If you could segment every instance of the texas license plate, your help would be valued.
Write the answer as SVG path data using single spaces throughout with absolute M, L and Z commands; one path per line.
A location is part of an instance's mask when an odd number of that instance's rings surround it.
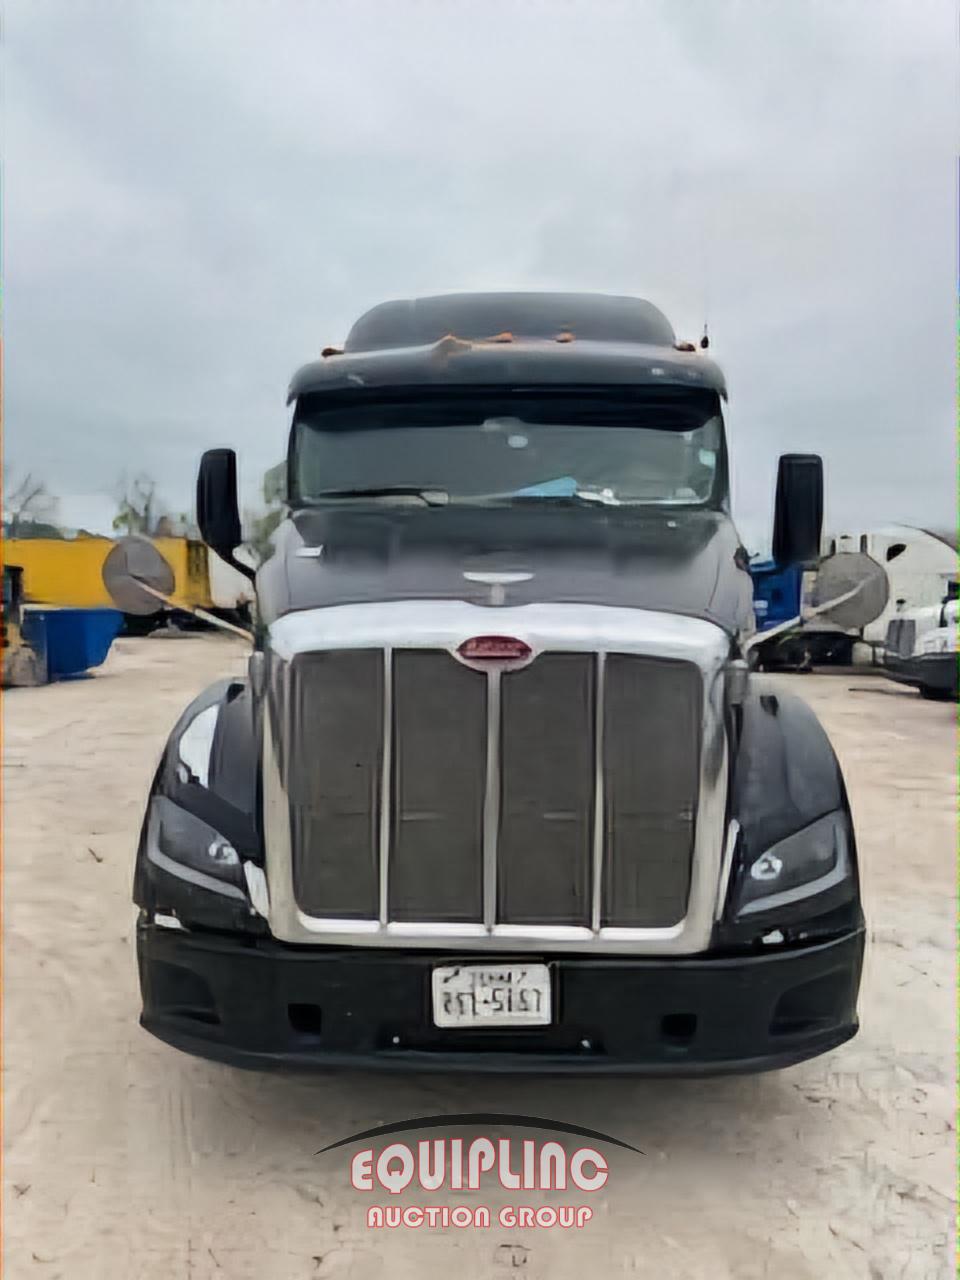
M 551 988 L 548 968 L 541 964 L 499 966 L 489 965 L 453 965 L 434 968 L 432 975 L 433 1012 L 435 1025 L 442 1027 L 549 1025 L 551 1018 Z

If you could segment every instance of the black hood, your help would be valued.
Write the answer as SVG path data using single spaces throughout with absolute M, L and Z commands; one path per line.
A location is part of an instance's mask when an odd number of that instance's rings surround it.
M 263 620 L 267 625 L 280 615 L 297 610 L 335 605 L 416 599 L 455 599 L 477 604 L 581 603 L 663 611 L 712 620 L 732 634 L 750 625 L 753 588 L 737 533 L 727 513 L 704 510 L 570 507 L 546 502 L 520 507 L 415 506 L 335 504 L 294 513 L 278 530 L 274 554 L 259 570 L 257 586 Z M 515 573 L 531 576 L 502 586 L 502 601 L 492 599 L 492 586 L 464 574 Z

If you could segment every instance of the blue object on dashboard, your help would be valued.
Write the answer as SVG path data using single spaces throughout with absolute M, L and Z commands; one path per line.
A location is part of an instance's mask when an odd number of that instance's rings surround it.
M 544 482 L 515 491 L 514 496 L 538 496 L 551 497 L 558 496 L 563 497 L 576 495 L 579 486 L 575 478 L 567 476 Z

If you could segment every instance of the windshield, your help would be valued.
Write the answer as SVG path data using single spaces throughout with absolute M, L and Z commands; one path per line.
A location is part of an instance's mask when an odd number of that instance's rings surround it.
M 291 477 L 296 501 L 306 502 L 362 496 L 363 490 L 420 490 L 442 495 L 444 501 L 523 501 L 586 498 L 616 504 L 720 505 L 726 494 L 723 425 L 715 399 L 696 392 L 639 396 L 629 388 L 617 393 L 529 393 L 481 390 L 458 394 L 444 393 L 347 402 L 326 395 L 303 398 L 294 423 Z

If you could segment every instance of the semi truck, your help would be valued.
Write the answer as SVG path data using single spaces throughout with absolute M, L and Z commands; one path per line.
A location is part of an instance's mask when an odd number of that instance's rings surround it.
M 882 664 L 886 674 L 896 681 L 913 686 L 925 699 L 941 701 L 958 699 L 958 663 L 957 642 L 958 606 L 958 582 L 954 580 L 939 605 L 902 610 L 889 622 L 882 657 Z
M 855 1034 L 864 936 L 856 843 L 844 781 L 827 735 L 806 703 L 749 668 L 755 625 L 748 560 L 730 513 L 723 372 L 701 349 L 678 339 L 664 313 L 643 299 L 586 294 L 463 294 L 381 304 L 357 320 L 344 343 L 299 369 L 291 383 L 285 516 L 255 573 L 256 617 L 245 678 L 224 677 L 188 705 L 169 737 L 150 789 L 133 875 L 143 1028 L 180 1050 L 247 1068 L 346 1066 L 453 1071 L 707 1074 L 780 1068 L 837 1047 Z M 821 459 L 793 453 L 779 459 L 773 543 L 778 564 L 813 563 L 819 552 L 823 503 Z M 241 540 L 235 450 L 224 446 L 203 455 L 196 489 L 198 524 L 208 546 L 230 563 Z M 128 589 L 151 576 L 142 563 Z

